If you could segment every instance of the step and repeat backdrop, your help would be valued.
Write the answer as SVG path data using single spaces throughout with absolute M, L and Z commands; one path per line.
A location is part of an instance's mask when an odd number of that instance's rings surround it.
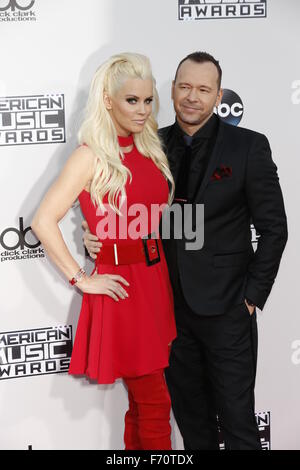
M 175 121 L 171 98 L 171 85 L 178 62 L 188 53 L 198 50 L 210 52 L 219 60 L 223 70 L 224 99 L 216 113 L 230 124 L 250 128 L 266 134 L 270 141 L 284 194 L 289 226 L 289 239 L 272 293 L 263 312 L 258 312 L 259 340 L 259 355 L 256 394 L 256 413 L 264 449 L 300 449 L 300 388 L 299 237 L 300 227 L 298 206 L 300 181 L 299 158 L 300 91 L 300 31 L 299 26 L 300 4 L 298 0 L 70 0 L 0 0 L 0 41 L 1 61 L 0 84 L 0 203 L 0 449 L 123 449 L 124 414 L 127 408 L 127 394 L 121 380 L 112 385 L 102 386 L 79 377 L 67 375 L 81 302 L 81 295 L 68 284 L 48 259 L 41 244 L 31 231 L 30 223 L 38 204 L 77 144 L 76 135 L 81 120 L 91 78 L 97 67 L 112 54 L 125 51 L 139 52 L 150 56 L 161 100 L 159 124 L 165 126 Z M 82 238 L 80 207 L 74 206 L 60 224 L 64 237 L 74 257 L 90 271 L 93 265 L 85 256 Z M 181 436 L 172 416 L 173 449 L 183 449 Z M 260 236 L 251 226 L 254 248 Z

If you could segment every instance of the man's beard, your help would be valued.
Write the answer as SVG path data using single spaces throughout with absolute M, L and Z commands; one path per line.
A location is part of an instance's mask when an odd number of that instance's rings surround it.
M 203 114 L 202 115 L 197 117 L 198 118 L 193 118 L 185 115 L 185 114 L 180 111 L 178 112 L 177 113 L 177 117 L 184 123 L 188 125 L 195 125 L 195 126 L 199 125 L 209 117 L 211 113 Z

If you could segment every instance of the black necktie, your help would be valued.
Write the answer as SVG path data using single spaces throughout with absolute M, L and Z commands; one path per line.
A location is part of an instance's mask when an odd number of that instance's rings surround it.
M 182 156 L 180 166 L 175 185 L 175 199 L 179 202 L 187 202 L 188 198 L 188 184 L 190 168 L 192 155 L 191 142 L 192 144 L 192 137 L 187 135 L 183 137 L 186 143 L 185 152 Z

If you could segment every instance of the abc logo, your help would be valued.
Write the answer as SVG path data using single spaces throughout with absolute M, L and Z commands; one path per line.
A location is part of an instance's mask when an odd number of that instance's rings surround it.
M 31 230 L 30 226 L 24 229 L 23 220 L 22 216 L 19 219 L 19 229 L 12 227 L 5 229 L 0 235 L 0 243 L 4 249 L 9 250 L 21 249 L 22 250 L 26 247 L 30 249 L 36 248 L 41 244 L 40 240 L 31 244 L 27 239 L 26 241 L 26 236 Z M 17 234 L 15 236 L 10 234 Z
M 229 124 L 237 126 L 240 122 L 243 116 L 244 110 L 243 102 L 239 96 L 233 91 L 229 89 L 223 89 L 223 94 L 222 101 L 217 108 L 217 113 L 220 118 L 225 122 Z

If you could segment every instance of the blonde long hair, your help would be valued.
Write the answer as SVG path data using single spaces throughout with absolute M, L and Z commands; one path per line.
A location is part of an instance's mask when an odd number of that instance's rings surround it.
M 123 158 L 118 141 L 116 129 L 104 102 L 104 93 L 113 96 L 126 80 L 131 78 L 152 79 L 153 85 L 153 112 L 147 120 L 142 132 L 134 134 L 134 142 L 139 152 L 147 158 L 151 159 L 169 182 L 171 186 L 169 193 L 168 204 L 172 203 L 174 192 L 174 181 L 168 165 L 167 157 L 163 151 L 157 132 L 158 128 L 156 117 L 159 107 L 159 100 L 154 77 L 153 76 L 149 59 L 141 54 L 129 53 L 123 53 L 113 56 L 98 68 L 93 78 L 90 88 L 85 117 L 78 134 L 79 144 L 87 144 L 96 156 L 96 162 L 94 175 L 90 189 L 91 196 L 93 203 L 103 208 L 103 198 L 108 193 L 108 202 L 116 213 L 121 214 L 117 205 L 118 197 L 121 193 L 121 199 L 126 196 L 125 186 L 128 176 L 131 182 L 132 176 L 130 170 L 122 162 Z

